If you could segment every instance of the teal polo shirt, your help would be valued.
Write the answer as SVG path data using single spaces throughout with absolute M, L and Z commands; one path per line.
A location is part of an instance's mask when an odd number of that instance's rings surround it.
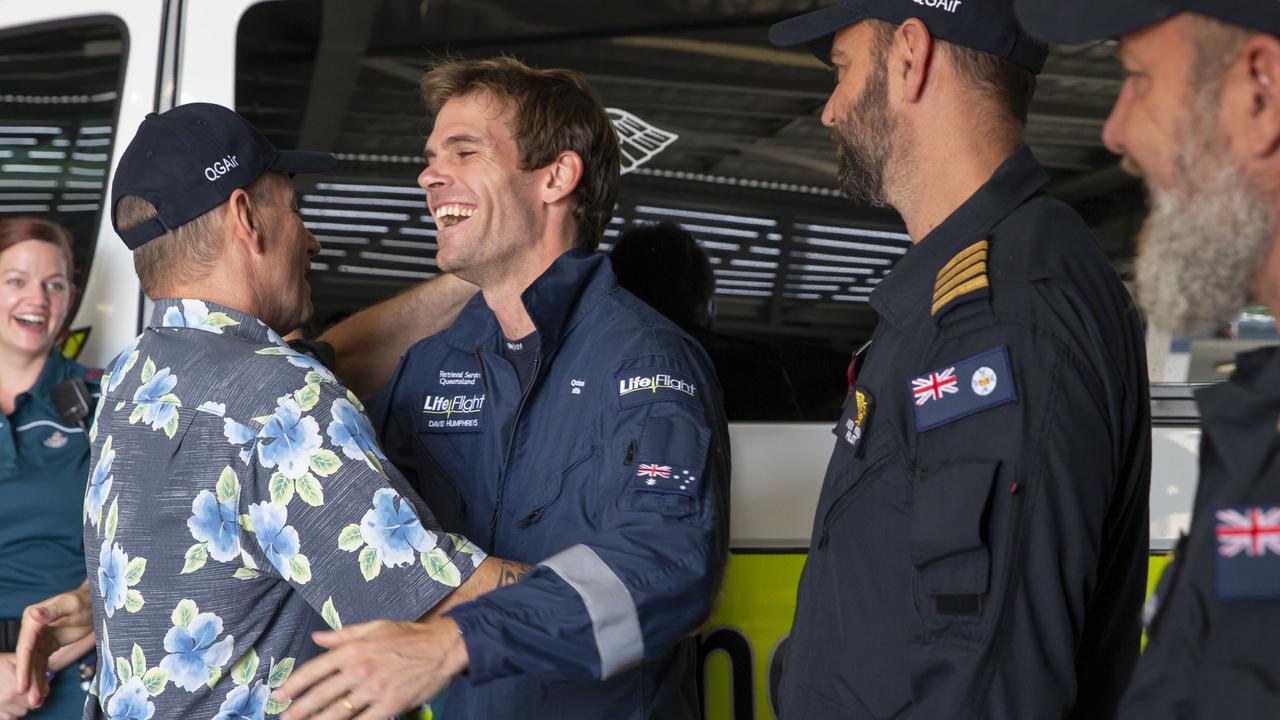
M 56 350 L 51 352 L 33 388 L 17 397 L 13 414 L 0 416 L 0 518 L 0 618 L 18 618 L 26 605 L 79 586 L 86 576 L 82 534 L 84 494 L 89 470 L 90 447 L 82 428 L 65 426 L 50 397 L 52 389 L 61 383 L 75 377 L 84 379 L 96 401 L 101 371 L 88 369 L 65 358 Z

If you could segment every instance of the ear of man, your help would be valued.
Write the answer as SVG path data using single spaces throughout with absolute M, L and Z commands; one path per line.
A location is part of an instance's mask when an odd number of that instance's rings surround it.
M 1247 151 L 1252 157 L 1265 160 L 1273 160 L 1280 156 L 1280 38 L 1264 34 L 1256 34 L 1245 43 L 1241 52 L 1246 73 L 1245 84 L 1249 97 L 1248 127 L 1246 133 Z
M 895 37 L 889 52 L 889 68 L 891 76 L 897 74 L 902 84 L 902 101 L 913 104 L 920 102 L 924 93 L 933 70 L 937 49 L 936 42 L 923 22 L 915 18 L 910 18 L 903 22 L 895 32 Z
M 545 166 L 542 186 L 540 188 L 541 199 L 548 204 L 556 204 L 564 202 L 570 199 L 579 185 L 584 173 L 584 162 L 580 155 L 572 150 L 564 150 Z
M 265 231 L 263 208 L 245 189 L 235 189 L 224 205 L 224 226 L 227 238 L 237 249 L 250 256 L 260 256 L 266 253 L 268 240 Z

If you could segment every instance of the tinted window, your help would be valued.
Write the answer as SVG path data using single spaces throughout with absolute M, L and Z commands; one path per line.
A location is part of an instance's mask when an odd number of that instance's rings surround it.
M 628 155 L 617 211 L 603 249 L 631 225 L 669 219 L 692 231 L 710 256 L 715 279 L 715 332 L 749 341 L 723 353 L 725 363 L 767 355 L 786 365 L 802 418 L 831 422 L 845 396 L 849 354 L 869 337 L 876 320 L 866 298 L 909 245 L 896 214 L 849 204 L 837 191 L 835 154 L 819 117 L 832 86 L 830 71 L 804 50 L 777 50 L 766 42 L 769 24 L 814 7 L 809 1 L 702 3 L 628 0 L 595 4 L 564 0 L 538 3 L 392 0 L 348 4 L 289 0 L 256 5 L 242 19 L 237 46 L 237 107 L 281 146 L 335 151 L 342 161 L 336 174 L 304 189 L 303 216 L 326 248 L 315 264 L 312 282 L 320 321 L 344 315 L 434 274 L 434 228 L 415 182 L 429 121 L 423 114 L 416 84 L 433 56 L 485 57 L 507 52 L 537 67 L 567 67 L 582 71 L 613 112 Z M 1137 181 L 1121 172 L 1100 141 L 1101 126 L 1120 83 L 1112 49 L 1100 44 L 1056 50 L 1042 76 L 1028 127 L 1028 141 L 1054 178 L 1049 190 L 1081 210 L 1122 275 L 1128 275 L 1144 202 Z M 733 409 L 732 420 L 770 418 Z
M 51 218 L 67 227 L 74 237 L 78 284 L 82 287 L 89 270 L 102 209 L 123 77 L 125 42 L 122 27 L 110 19 L 88 19 L 0 32 L 0 77 L 5 78 L 0 91 L 0 216 L 33 215 Z

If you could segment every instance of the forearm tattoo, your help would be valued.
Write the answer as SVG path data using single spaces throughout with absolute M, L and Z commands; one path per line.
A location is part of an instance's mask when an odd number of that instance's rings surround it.
M 532 569 L 532 565 L 525 564 L 512 561 L 502 560 L 499 569 L 499 578 L 495 587 L 498 588 L 520 582 Z

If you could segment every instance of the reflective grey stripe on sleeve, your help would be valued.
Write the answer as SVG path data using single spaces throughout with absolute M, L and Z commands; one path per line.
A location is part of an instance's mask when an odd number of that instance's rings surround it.
M 590 618 L 601 665 L 601 679 L 605 679 L 640 662 L 643 658 L 643 637 L 641 633 L 637 610 L 628 590 L 606 563 L 589 547 L 580 544 L 571 547 L 540 563 L 556 572 L 580 595 Z

